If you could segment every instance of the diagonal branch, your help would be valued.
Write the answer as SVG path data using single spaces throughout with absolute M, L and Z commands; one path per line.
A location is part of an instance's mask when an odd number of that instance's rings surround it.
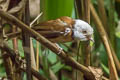
M 49 80 L 47 79 L 41 75 L 40 74 L 39 72 L 32 68 L 31 70 L 32 74 L 33 75 L 39 80 Z M 22 68 L 19 70 L 26 72 L 26 70 Z

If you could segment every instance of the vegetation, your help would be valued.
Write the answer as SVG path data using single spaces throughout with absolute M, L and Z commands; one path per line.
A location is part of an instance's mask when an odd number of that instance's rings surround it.
M 1 0 L 0 3 L 0 79 L 4 80 L 4 79 L 8 78 L 10 80 L 110 80 L 120 80 L 120 43 L 120 7 L 120 0 L 14 0 Z M 78 41 L 74 41 L 65 43 L 59 43 L 60 47 L 61 47 L 65 50 L 58 54 L 59 50 L 52 42 L 42 36 L 29 27 L 34 27 L 34 23 L 35 24 L 49 20 L 52 20 L 63 16 L 68 16 L 74 19 L 78 18 L 83 20 L 89 23 L 93 27 L 94 31 L 93 38 L 94 36 L 94 42 L 85 41 L 85 42 Z M 38 18 L 35 17 L 40 14 L 40 17 Z M 33 23 L 34 19 L 38 20 Z M 30 8 L 34 5 L 33 9 Z M 35 12 L 32 10 L 35 9 Z M 29 2 L 30 1 L 30 5 Z

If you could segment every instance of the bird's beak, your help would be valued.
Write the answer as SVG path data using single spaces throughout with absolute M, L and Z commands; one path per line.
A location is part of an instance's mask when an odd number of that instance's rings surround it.
M 88 35 L 90 36 L 87 36 L 87 39 L 93 42 L 94 42 L 94 38 L 93 40 L 92 36 Z
M 91 37 L 89 40 L 93 42 L 94 42 L 94 39 Z

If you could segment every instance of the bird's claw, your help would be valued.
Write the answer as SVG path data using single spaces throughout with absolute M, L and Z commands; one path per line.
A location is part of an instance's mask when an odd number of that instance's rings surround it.
M 63 50 L 63 48 L 62 48 L 57 44 L 55 42 L 55 44 L 59 50 L 58 54 L 60 54 Z
M 60 54 L 63 50 L 63 48 L 59 47 L 59 51 L 58 54 Z

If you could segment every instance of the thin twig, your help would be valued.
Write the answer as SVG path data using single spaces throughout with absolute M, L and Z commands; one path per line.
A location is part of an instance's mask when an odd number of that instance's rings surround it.
M 38 20 L 43 13 L 42 11 L 30 24 L 30 27 L 32 27 L 32 26 L 36 21 L 37 20 Z
M 21 31 L 16 31 L 18 32 L 14 32 L 7 34 L 6 33 L 7 39 L 8 40 L 12 38 L 19 37 L 21 33 Z

